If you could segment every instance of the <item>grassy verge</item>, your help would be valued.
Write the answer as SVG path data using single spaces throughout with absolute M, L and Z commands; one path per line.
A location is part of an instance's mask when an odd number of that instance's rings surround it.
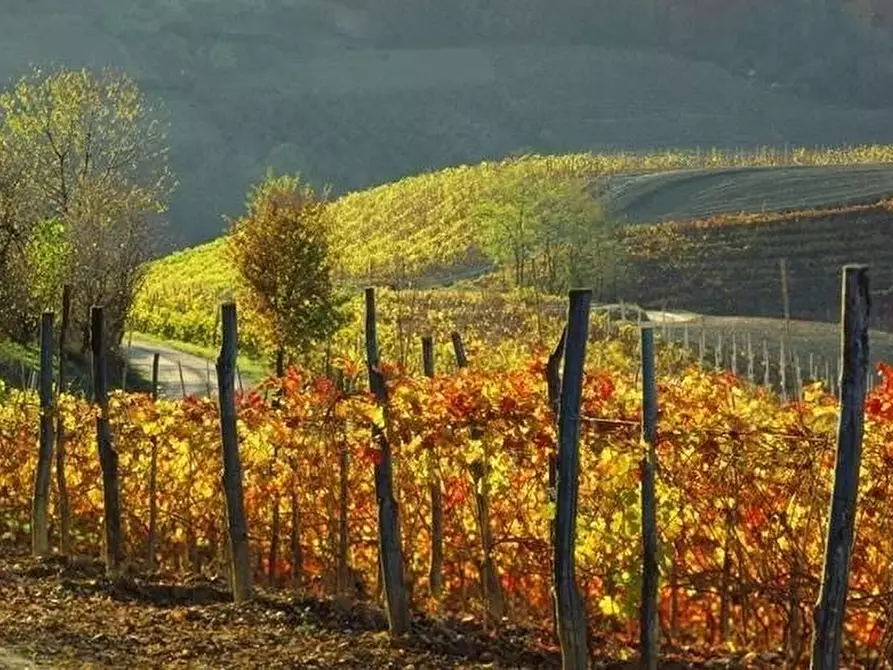
M 11 385 L 22 386 L 29 384 L 31 375 L 39 369 L 39 350 L 35 347 L 31 347 L 8 341 L 0 341 L 0 379 Z
M 216 348 L 175 340 L 165 339 L 152 334 L 134 331 L 128 334 L 123 344 L 125 349 L 130 338 L 143 342 L 156 345 L 208 360 L 216 360 L 219 352 Z M 244 355 L 239 355 L 237 362 L 241 372 L 245 377 L 257 380 L 263 379 L 271 374 L 271 366 L 265 361 Z

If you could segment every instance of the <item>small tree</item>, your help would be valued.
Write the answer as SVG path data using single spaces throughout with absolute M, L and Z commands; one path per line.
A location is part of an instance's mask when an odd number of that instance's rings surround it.
M 63 282 L 72 283 L 79 301 L 72 316 L 84 337 L 84 349 L 88 344 L 90 305 L 105 304 L 111 341 L 116 345 L 133 294 L 131 277 L 150 254 L 150 217 L 163 213 L 176 182 L 170 171 L 165 125 L 130 77 L 110 70 L 94 74 L 87 70 L 57 70 L 45 73 L 37 68 L 0 96 L 0 155 L 9 165 L 0 167 L 0 250 L 12 230 L 21 249 L 17 261 L 40 274 L 23 280 L 33 302 L 25 309 L 35 317 L 47 306 L 48 295 L 58 300 Z
M 27 280 L 29 245 L 36 217 L 34 204 L 37 200 L 29 178 L 27 161 L 23 157 L 20 144 L 9 132 L 3 132 L 2 117 L 0 117 L 0 333 L 21 340 L 32 337 L 36 329 L 37 314 L 32 312 Z
M 343 317 L 340 310 L 343 300 L 336 294 L 332 279 L 331 246 L 331 220 L 327 206 L 328 190 L 319 192 L 296 176 L 275 176 L 270 172 L 265 181 L 251 190 L 244 215 L 231 223 L 228 247 L 245 289 L 246 307 L 261 319 L 266 336 L 275 349 L 280 375 L 287 353 L 306 354 L 316 345 L 328 338 L 340 327 Z

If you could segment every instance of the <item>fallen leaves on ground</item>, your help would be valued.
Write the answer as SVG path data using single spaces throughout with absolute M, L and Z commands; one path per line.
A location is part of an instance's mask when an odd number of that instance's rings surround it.
M 498 633 L 486 633 L 475 620 L 437 620 L 420 616 L 415 618 L 411 635 L 391 640 L 382 609 L 369 604 L 338 599 L 317 599 L 279 592 L 259 592 L 252 603 L 233 605 L 223 583 L 194 579 L 176 583 L 158 578 L 129 576 L 112 582 L 105 578 L 102 564 L 88 559 L 70 560 L 57 557 L 37 561 L 14 551 L 0 557 L 0 651 L 6 650 L 37 666 L 60 668 L 194 667 L 211 668 L 256 667 L 337 668 L 418 668 L 559 668 L 560 656 L 547 631 L 504 626 Z M 595 667 L 615 668 L 636 667 L 634 663 L 604 661 Z M 663 667 L 698 667 L 678 662 Z

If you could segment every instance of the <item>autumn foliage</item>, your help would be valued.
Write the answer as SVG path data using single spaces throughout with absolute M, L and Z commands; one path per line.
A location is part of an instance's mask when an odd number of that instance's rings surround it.
M 468 369 L 427 380 L 387 368 L 390 404 L 385 413 L 363 392 L 344 393 L 334 382 L 295 370 L 238 399 L 246 504 L 257 569 L 286 585 L 293 570 L 291 551 L 282 551 L 277 565 L 267 565 L 272 500 L 283 501 L 280 547 L 288 547 L 293 529 L 299 538 L 303 584 L 312 589 L 330 589 L 338 552 L 340 454 L 347 449 L 350 562 L 371 594 L 376 581 L 376 524 L 371 425 L 385 425 L 393 444 L 406 567 L 415 609 L 434 607 L 427 585 L 430 538 L 430 482 L 441 481 L 444 492 L 444 596 L 439 606 L 447 611 L 479 613 L 478 565 L 480 550 L 469 464 L 488 455 L 495 558 L 512 620 L 547 625 L 550 615 L 548 526 L 553 513 L 547 490 L 547 463 L 556 443 L 555 420 L 546 397 L 543 355 L 535 355 L 498 370 Z M 818 386 L 808 387 L 801 402 L 781 406 L 773 396 L 730 376 L 676 363 L 669 349 L 659 355 L 658 523 L 662 540 L 661 627 L 673 644 L 707 646 L 722 641 L 764 650 L 807 639 L 820 571 L 832 472 L 838 407 Z M 593 343 L 584 386 L 578 537 L 578 580 L 587 600 L 591 627 L 603 642 L 623 647 L 635 636 L 640 570 L 639 508 L 640 398 L 632 336 L 621 342 Z M 202 398 L 152 402 L 146 395 L 116 394 L 111 401 L 112 427 L 120 458 L 127 556 L 138 561 L 146 555 L 150 445 L 154 439 L 159 448 L 159 563 L 167 569 L 214 571 L 222 564 L 222 501 L 216 403 Z M 847 653 L 861 657 L 880 652 L 892 637 L 887 621 L 893 547 L 893 518 L 888 501 L 893 497 L 893 369 L 884 365 L 881 382 L 867 401 L 859 516 L 848 615 Z M 9 541 L 27 538 L 30 481 L 36 456 L 37 407 L 33 396 L 8 391 L 0 405 L 0 530 Z M 77 551 L 96 552 L 99 545 L 102 496 L 91 421 L 95 409 L 68 395 L 59 404 L 69 438 L 69 486 Z M 339 366 L 349 383 L 363 367 L 345 359 Z M 299 517 L 292 518 L 289 501 L 295 493 Z M 273 399 L 281 388 L 283 401 L 275 407 Z

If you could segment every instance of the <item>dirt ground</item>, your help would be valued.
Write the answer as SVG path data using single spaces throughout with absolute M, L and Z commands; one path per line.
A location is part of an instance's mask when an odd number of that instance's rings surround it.
M 382 610 L 372 605 L 335 599 L 315 599 L 292 594 L 260 592 L 251 604 L 235 606 L 221 584 L 200 579 L 178 583 L 159 578 L 128 577 L 113 583 L 104 578 L 101 564 L 91 560 L 68 561 L 58 558 L 37 561 L 16 550 L 0 547 L 0 670 L 31 668 L 139 668 L 162 667 L 217 668 L 408 668 L 560 668 L 560 655 L 547 630 L 502 626 L 497 633 L 486 633 L 476 620 L 438 620 L 416 616 L 411 636 L 391 640 Z M 664 668 L 725 667 L 770 667 L 769 661 L 753 656 L 743 662 L 727 658 L 704 662 L 670 650 L 665 657 Z M 598 658 L 594 668 L 636 668 L 636 662 Z

